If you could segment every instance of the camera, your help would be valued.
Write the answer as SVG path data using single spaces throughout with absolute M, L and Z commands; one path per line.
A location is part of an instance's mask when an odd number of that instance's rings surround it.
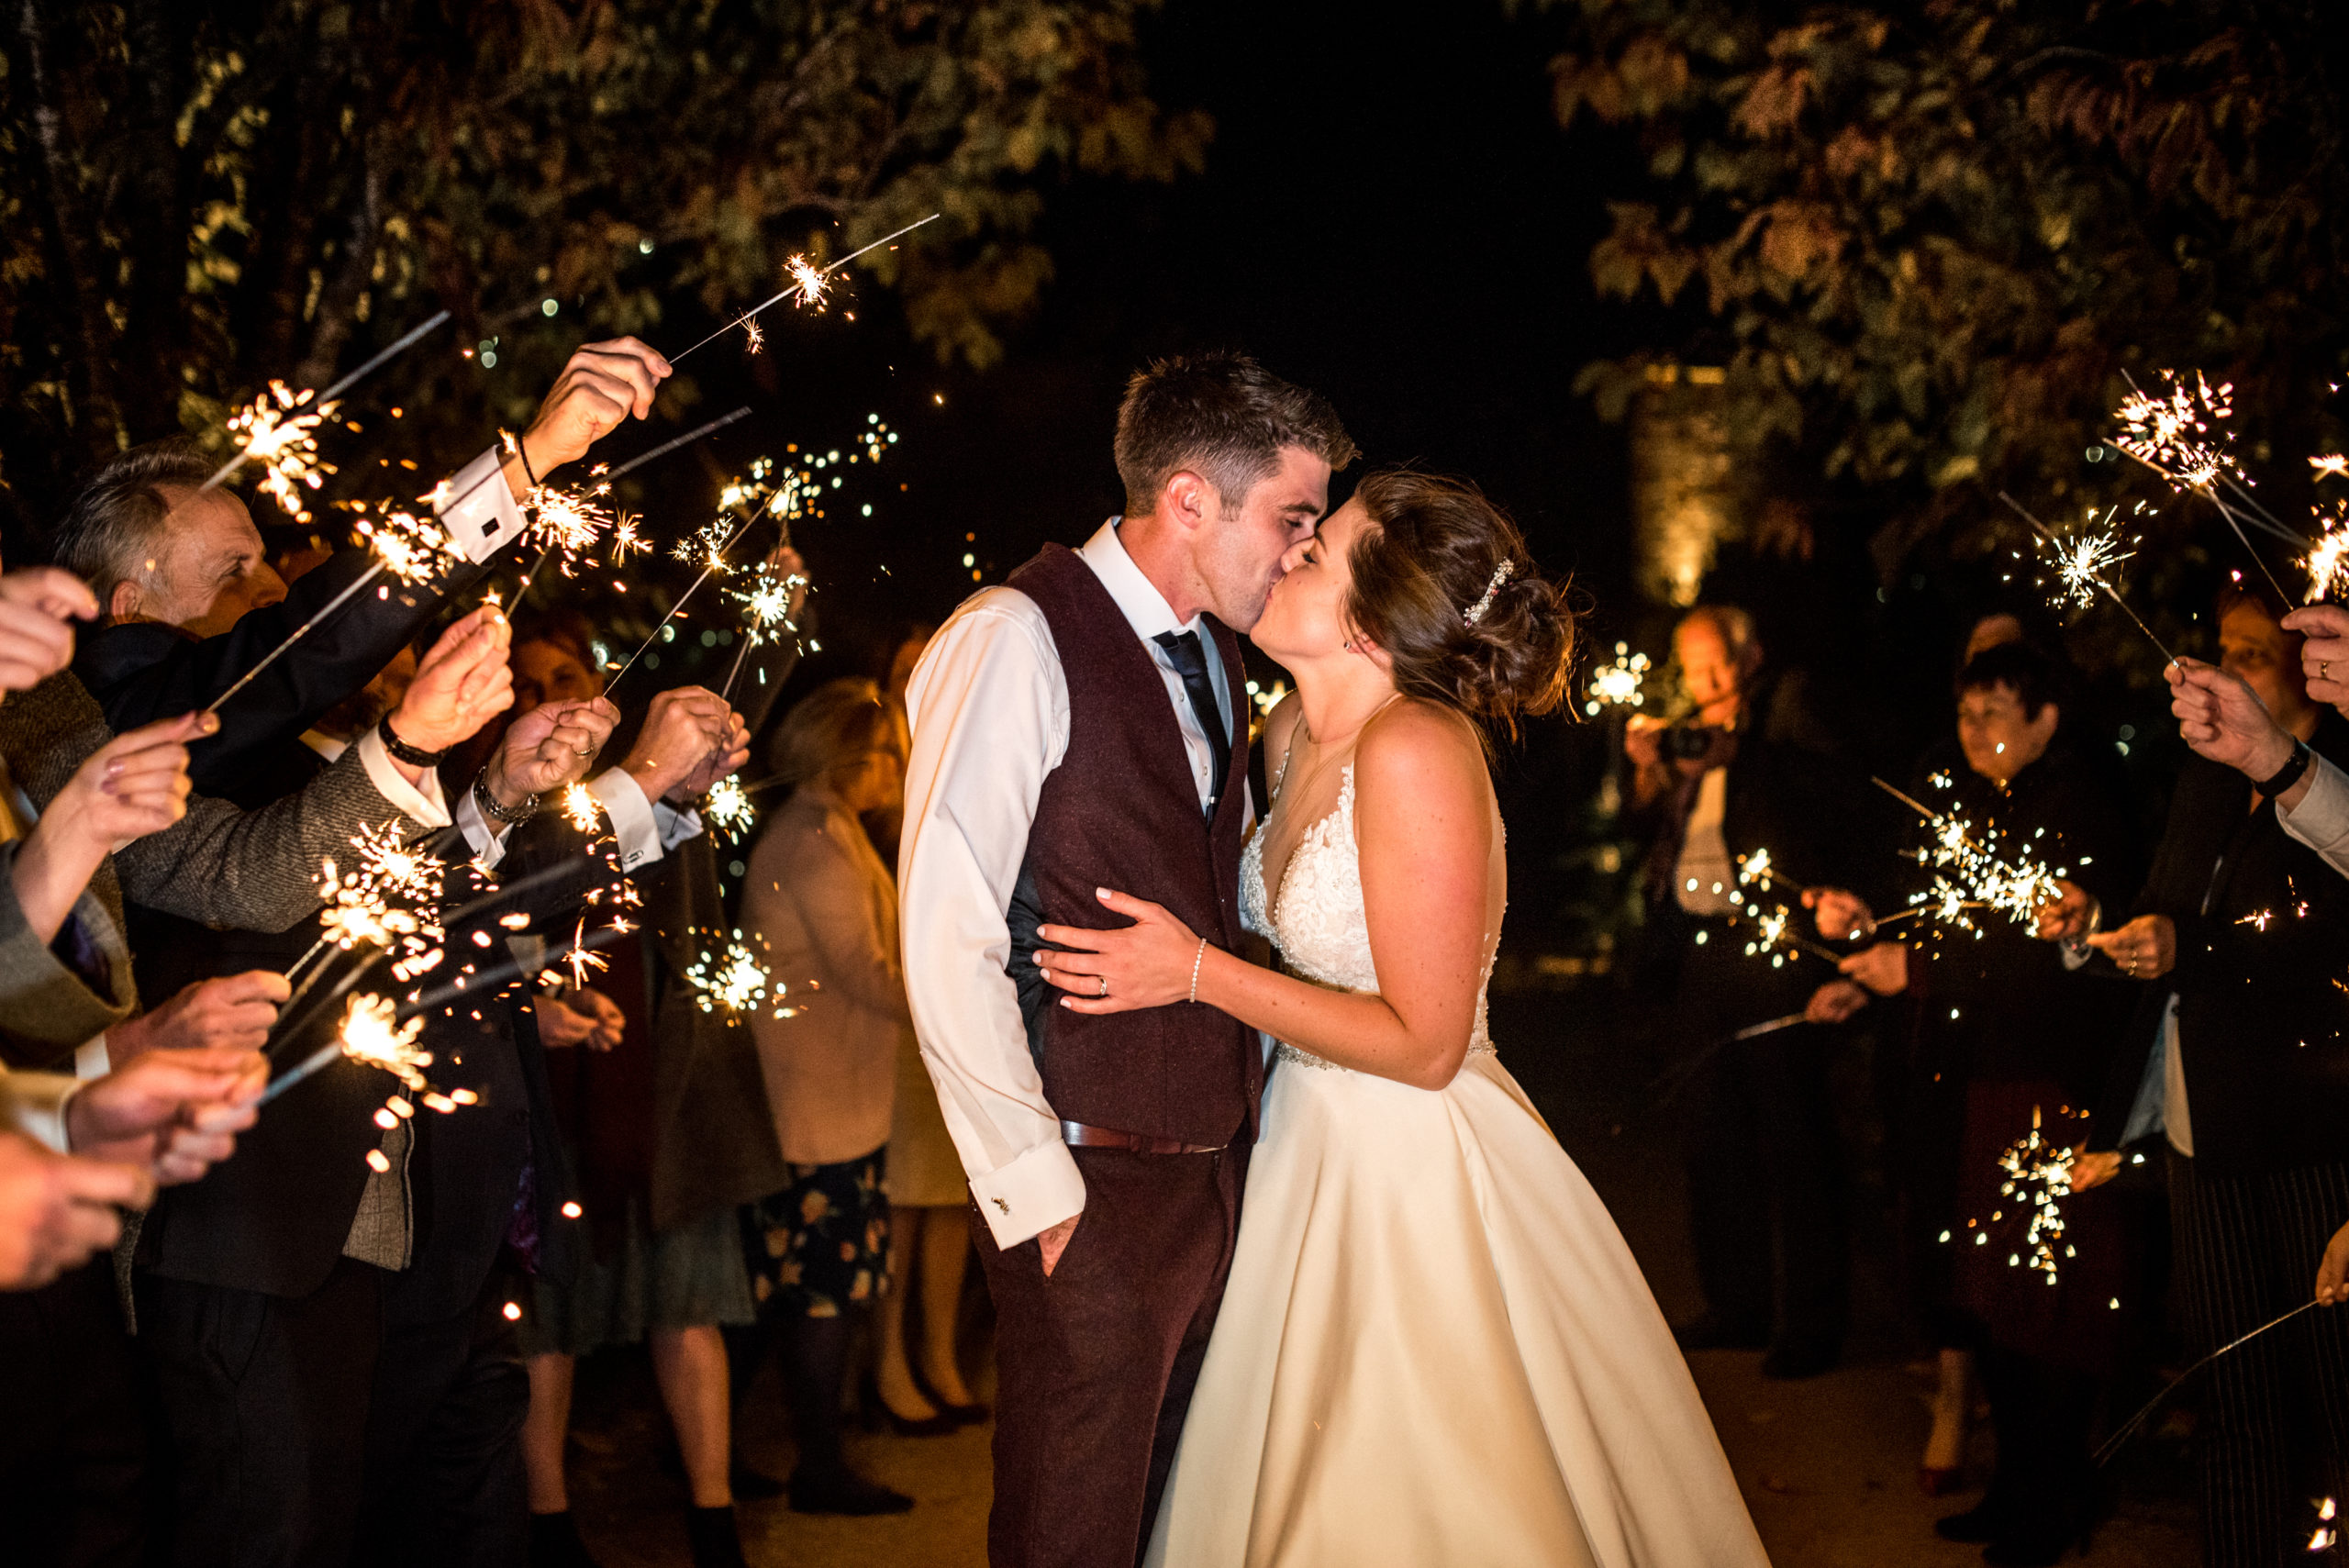
M 1676 762 L 1698 762 L 1712 754 L 1717 740 L 1726 732 L 1720 727 L 1689 724 L 1674 724 L 1660 732 L 1660 748 L 1664 757 Z

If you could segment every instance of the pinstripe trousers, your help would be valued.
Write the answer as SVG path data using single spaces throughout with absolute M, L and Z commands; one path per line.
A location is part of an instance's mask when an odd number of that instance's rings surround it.
M 2207 1568 L 2268 1568 L 2306 1560 L 2319 1497 L 2349 1493 L 2349 1307 L 2319 1308 L 2223 1356 L 2207 1370 L 2195 1440 Z M 2167 1168 L 2179 1302 L 2193 1356 L 2198 1359 L 2311 1299 L 2318 1263 L 2332 1233 L 2349 1219 L 2349 1163 L 2331 1163 L 2238 1177 L 2209 1178 L 2197 1172 L 2195 1159 L 2170 1152 Z

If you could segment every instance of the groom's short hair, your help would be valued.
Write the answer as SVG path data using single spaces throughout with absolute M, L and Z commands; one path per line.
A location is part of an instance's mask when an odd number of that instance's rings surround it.
M 1187 468 L 1212 482 L 1226 506 L 1237 506 L 1254 485 L 1278 470 L 1283 448 L 1301 447 L 1339 470 L 1358 452 L 1327 399 L 1271 374 L 1250 356 L 1229 350 L 1155 360 L 1130 379 L 1118 418 L 1114 453 L 1130 516 L 1148 515 L 1168 477 Z

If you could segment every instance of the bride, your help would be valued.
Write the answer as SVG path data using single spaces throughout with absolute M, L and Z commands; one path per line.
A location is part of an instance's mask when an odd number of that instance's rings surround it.
M 1105 909 L 1134 923 L 1114 931 L 1045 926 L 1041 963 L 1070 1007 L 1093 1013 L 1191 1003 L 1218 1007 L 1264 1032 L 1281 1061 L 1266 1086 L 1234 1265 L 1145 1561 L 1175 1568 L 1407 1564 L 1712 1568 L 1767 1562 L 1672 1335 L 1607 1211 L 1494 1053 L 1484 999 L 1506 903 L 1505 846 L 1480 727 L 1553 708 L 1564 690 L 1573 625 L 1556 589 L 1535 575 L 1516 529 L 1470 486 L 1413 473 L 1373 474 L 1313 538 L 1292 551 L 1252 639 L 1297 682 L 1265 727 L 1275 805 L 1242 860 L 1242 917 L 1279 948 L 1284 973 L 1208 946 L 1156 904 L 1103 889 Z

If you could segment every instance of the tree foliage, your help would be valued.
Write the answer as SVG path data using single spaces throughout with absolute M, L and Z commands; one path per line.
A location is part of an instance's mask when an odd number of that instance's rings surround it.
M 1051 272 L 1049 256 L 1029 238 L 1048 178 L 1072 171 L 1160 181 L 1199 164 L 1209 128 L 1202 115 L 1164 115 L 1146 94 L 1133 31 L 1144 0 L 11 0 L 0 92 L 0 469 L 19 515 L 53 503 L 62 475 L 126 444 L 184 428 L 203 431 L 274 377 L 311 387 L 440 306 L 454 310 L 462 341 L 497 339 L 509 369 L 548 368 L 582 333 L 653 332 L 683 301 L 694 325 L 774 293 L 788 253 L 833 258 L 934 210 L 944 219 L 858 265 L 898 291 L 912 330 L 943 355 L 984 364 Z M 479 426 L 490 393 L 441 353 L 429 412 Z
M 2345 256 L 2341 30 L 2326 0 L 1931 0 L 1920 6 L 1778 5 L 1758 0 L 1555 0 L 1577 6 L 1575 47 L 1553 61 L 1556 114 L 1568 126 L 1584 117 L 1634 131 L 1645 169 L 1587 261 L 1600 293 L 1630 300 L 1650 290 L 1693 325 L 1675 352 L 1726 364 L 1733 424 L 1751 439 L 1772 438 L 1894 513 L 1876 550 L 1887 567 L 1919 539 L 1958 519 L 1983 517 L 2000 485 L 2045 497 L 2076 486 L 2130 373 L 2197 368 L 2234 384 L 2243 446 L 2304 486 L 2330 386 L 2343 367 Z M 1619 412 L 1655 355 L 1588 366 L 1582 384 Z

